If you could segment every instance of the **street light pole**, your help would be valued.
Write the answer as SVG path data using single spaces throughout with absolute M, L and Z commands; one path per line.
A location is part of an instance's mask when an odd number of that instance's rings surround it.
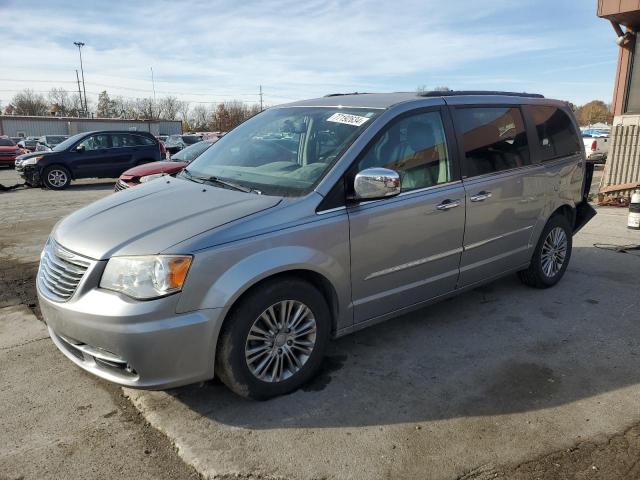
M 80 59 L 81 72 L 82 80 L 84 95 L 84 105 L 85 115 L 89 116 L 88 115 L 88 108 L 86 90 L 84 75 L 82 58 L 81 49 L 85 44 L 82 42 L 74 42 L 74 45 L 78 46 Z

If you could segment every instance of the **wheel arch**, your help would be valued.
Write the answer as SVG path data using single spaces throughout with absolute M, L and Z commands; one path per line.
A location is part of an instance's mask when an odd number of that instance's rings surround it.
M 334 286 L 325 275 L 311 269 L 299 268 L 291 268 L 293 269 L 284 270 L 256 279 L 242 290 L 225 310 L 222 325 L 226 322 L 230 315 L 240 302 L 250 294 L 258 290 L 266 284 L 280 279 L 293 278 L 307 282 L 316 288 L 323 296 L 331 313 L 332 335 L 336 333 L 340 308 L 340 304 L 337 292 Z
M 47 169 L 49 169 L 53 167 L 61 167 L 65 169 L 68 173 L 71 180 L 76 180 L 73 169 L 72 169 L 67 165 L 58 161 L 43 166 L 40 170 L 40 174 L 42 179 L 44 178 L 44 174 Z

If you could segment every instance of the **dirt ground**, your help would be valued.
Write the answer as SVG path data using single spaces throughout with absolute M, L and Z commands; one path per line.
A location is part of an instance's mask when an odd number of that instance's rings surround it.
M 88 181 L 75 186 L 64 192 L 51 192 L 37 189 L 25 190 L 20 189 L 0 194 L 0 308 L 21 305 L 26 305 L 39 317 L 34 285 L 39 252 L 50 230 L 61 217 L 87 203 L 111 193 L 113 183 Z M 586 438 L 569 448 L 548 453 L 516 465 L 481 465 L 457 478 L 466 480 L 480 480 L 499 478 L 519 480 L 552 479 L 640 479 L 640 424 L 634 424 L 616 434 L 606 437 Z M 128 433 L 141 454 L 131 455 L 130 461 L 137 465 L 131 471 L 144 472 L 140 476 L 146 478 L 197 478 L 198 474 L 184 463 L 166 437 L 147 423 L 123 395 L 121 390 L 100 380 L 92 379 L 84 383 L 84 388 L 108 393 L 116 406 L 117 421 L 112 428 Z M 95 435 L 88 435 L 87 449 L 99 448 L 104 461 L 93 467 L 96 478 L 130 478 L 124 471 L 113 471 L 109 465 L 120 464 L 123 453 L 117 448 L 102 448 L 90 442 L 103 444 L 110 441 L 93 423 L 87 423 L 86 429 L 94 429 Z M 0 479 L 19 478 L 66 478 L 65 473 L 73 472 L 60 463 L 60 470 L 46 475 L 22 475 L 19 468 L 0 471 Z M 326 363 L 325 371 L 314 383 L 320 389 L 337 365 L 333 365 L 334 357 Z M 0 171 L 0 184 L 11 185 L 17 180 L 12 172 Z M 79 375 L 86 375 L 71 366 L 62 355 L 56 355 L 56 360 L 64 368 L 69 368 Z M 233 476 L 224 474 L 215 478 L 277 478 L 256 472 L 257 476 Z M 513 378 L 507 387 L 513 395 L 519 395 L 518 378 Z M 4 459 L 5 467 L 12 462 L 19 466 L 20 459 Z M 203 388 L 216 390 L 221 387 L 212 382 Z M 60 429 L 65 430 L 64 418 L 60 418 Z M 39 473 L 46 471 L 44 467 L 30 470 Z M 550 372 L 540 372 L 546 382 Z M 40 462 L 51 462 L 50 458 L 42 457 Z M 640 314 L 635 313 L 635 321 L 640 320 Z M 53 411 L 57 408 L 55 403 L 50 406 Z M 400 475 L 386 478 L 404 478 Z M 635 257 L 628 261 L 640 261 Z

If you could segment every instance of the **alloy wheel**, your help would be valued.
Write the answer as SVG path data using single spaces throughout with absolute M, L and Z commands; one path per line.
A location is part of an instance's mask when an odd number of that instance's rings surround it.
M 57 187 L 63 187 L 67 183 L 68 179 L 66 172 L 59 170 L 55 169 L 48 172 L 47 179 L 50 185 Z
M 245 356 L 247 364 L 253 376 L 262 381 L 272 383 L 284 381 L 291 377 L 300 371 L 311 355 L 315 347 L 317 329 L 316 320 L 310 308 L 301 302 L 293 300 L 284 300 L 270 306 L 253 322 L 245 344 Z
M 558 274 L 564 265 L 567 253 L 568 245 L 568 241 L 567 236 L 563 228 L 559 227 L 555 227 L 548 234 L 544 242 L 541 253 L 541 264 L 544 275 L 551 278 Z

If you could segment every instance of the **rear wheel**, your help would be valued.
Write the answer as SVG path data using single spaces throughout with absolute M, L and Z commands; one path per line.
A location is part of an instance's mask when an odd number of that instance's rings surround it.
M 71 176 L 67 168 L 58 165 L 54 165 L 45 168 L 43 173 L 42 180 L 46 187 L 53 190 L 60 190 L 68 187 L 71 181 Z
M 232 312 L 225 322 L 221 333 L 216 356 L 216 373 L 229 389 L 242 397 L 262 400 L 294 391 L 313 377 L 319 369 L 329 337 L 331 322 L 329 310 L 322 294 L 310 284 L 294 278 L 273 281 L 248 294 Z
M 527 285 L 537 288 L 548 288 L 559 282 L 568 267 L 572 249 L 572 233 L 569 221 L 565 216 L 559 214 L 553 216 L 547 223 L 541 235 L 532 257 L 531 263 L 528 269 L 518 272 L 521 281 Z

